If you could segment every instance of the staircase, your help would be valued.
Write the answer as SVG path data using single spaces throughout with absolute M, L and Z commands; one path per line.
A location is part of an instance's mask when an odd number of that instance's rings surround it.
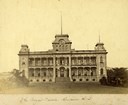
M 70 78 L 68 77 L 56 77 L 56 82 L 70 82 Z

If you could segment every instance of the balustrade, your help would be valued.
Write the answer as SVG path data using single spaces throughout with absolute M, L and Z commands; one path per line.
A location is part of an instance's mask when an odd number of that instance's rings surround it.
M 59 57 L 61 58 L 58 57 L 54 60 L 56 60 L 56 66 L 62 66 L 60 65 L 65 66 L 69 65 L 69 58 L 67 57 Z
M 76 65 L 80 66 L 78 65 L 85 65 L 86 66 L 91 65 L 89 66 L 94 65 L 96 65 L 96 57 L 72 57 L 71 59 L 72 65 L 76 66 L 74 65 L 78 66 Z
M 49 66 L 47 65 L 52 66 L 53 64 L 53 58 L 51 57 L 49 58 L 29 58 L 29 65 L 30 67 L 35 66 Z
M 83 67 L 77 68 L 76 67 L 71 69 L 72 75 L 73 76 L 77 76 L 77 77 L 81 76 L 85 76 L 83 77 L 88 76 L 96 76 L 96 68 L 81 68 Z
M 29 76 L 32 77 L 53 77 L 53 68 L 47 68 L 49 69 L 44 68 L 40 69 L 41 68 L 35 68 L 37 69 L 30 68 L 29 71 Z

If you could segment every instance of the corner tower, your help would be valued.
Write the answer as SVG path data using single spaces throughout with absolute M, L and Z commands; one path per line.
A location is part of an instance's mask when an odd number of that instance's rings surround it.
M 99 41 L 95 46 L 95 50 L 97 54 L 97 68 L 98 72 L 97 70 L 97 75 L 99 79 L 103 77 L 107 77 L 107 59 L 106 55 L 107 57 L 107 52 L 104 46 L 104 43 L 102 43 Z
M 28 45 L 21 45 L 21 48 L 18 55 L 19 55 L 19 69 L 22 73 L 22 76 L 26 76 L 24 77 L 28 78 L 28 65 L 29 67 L 28 60 L 29 50 Z

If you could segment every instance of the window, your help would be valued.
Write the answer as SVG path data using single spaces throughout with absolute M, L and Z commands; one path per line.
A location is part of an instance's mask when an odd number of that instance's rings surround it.
M 40 77 L 40 73 L 38 73 L 38 77 Z
M 79 73 L 78 76 L 81 76 L 81 73 Z
M 44 72 L 44 76 L 46 76 L 46 72 Z
M 68 50 L 68 46 L 66 44 L 65 49 Z
M 25 62 L 22 62 L 22 65 L 25 65 Z
M 95 81 L 95 79 L 91 79 L 94 81 Z
M 103 69 L 101 67 L 100 72 L 100 74 L 103 75 Z
M 87 76 L 87 73 L 85 73 L 84 76 Z
M 33 82 L 33 80 L 30 80 L 30 82 Z
M 91 71 L 91 76 L 93 76 L 93 71 Z
M 62 39 L 60 39 L 59 41 L 59 45 L 60 43 L 61 45 L 65 43 L 66 42 Z
M 32 77 L 34 77 L 34 73 L 32 73 Z
M 101 55 L 100 60 L 101 64 L 103 61 L 103 57 Z
M 78 71 L 78 76 L 81 76 L 83 72 L 81 69 Z
M 75 76 L 75 72 L 72 72 L 72 76 Z
M 87 78 L 86 81 L 89 81 Z

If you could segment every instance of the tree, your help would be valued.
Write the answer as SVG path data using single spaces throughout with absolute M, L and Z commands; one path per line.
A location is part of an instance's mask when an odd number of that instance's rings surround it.
M 118 86 L 123 86 L 128 83 L 128 73 L 127 68 L 112 68 L 111 70 L 107 70 L 107 78 L 108 76 L 107 80 L 108 78 L 108 83 L 109 85 Z
M 107 85 L 107 78 L 106 77 L 102 77 L 100 80 L 101 85 Z

